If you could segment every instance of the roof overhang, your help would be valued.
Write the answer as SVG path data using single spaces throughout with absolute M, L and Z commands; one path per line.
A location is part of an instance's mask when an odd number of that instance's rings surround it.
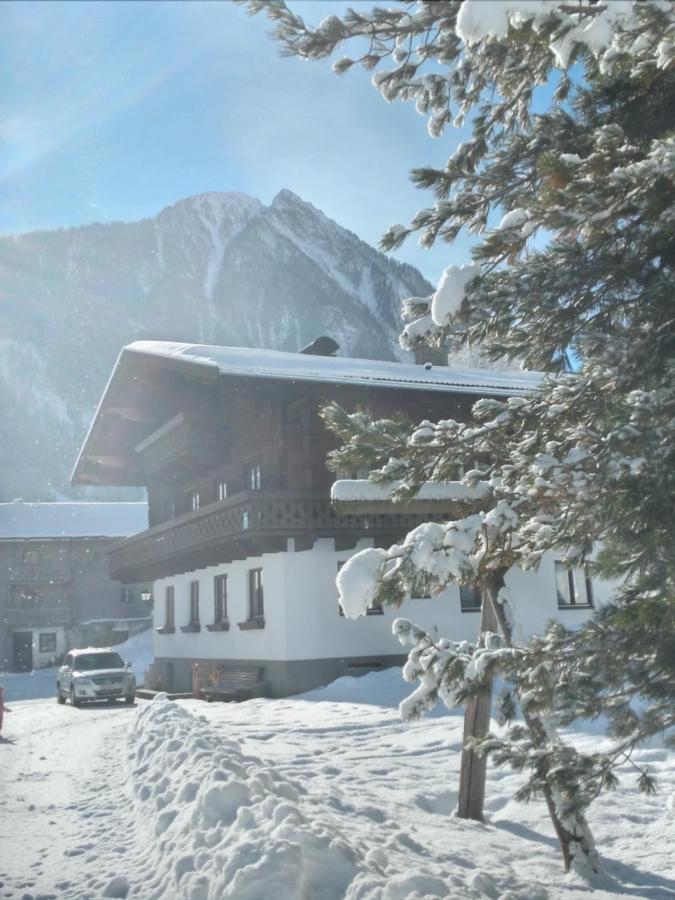
M 190 381 L 211 384 L 227 381 L 316 385 L 320 388 L 332 385 L 350 386 L 354 389 L 397 390 L 403 392 L 424 392 L 429 395 L 506 396 L 528 394 L 540 384 L 541 376 L 537 373 L 418 366 L 385 361 L 316 356 L 250 348 L 235 348 L 153 341 L 137 341 L 125 347 L 120 354 L 104 392 L 72 473 L 71 482 L 77 485 L 143 486 L 146 481 L 138 448 L 154 432 L 182 411 L 172 401 L 172 393 L 178 382 Z

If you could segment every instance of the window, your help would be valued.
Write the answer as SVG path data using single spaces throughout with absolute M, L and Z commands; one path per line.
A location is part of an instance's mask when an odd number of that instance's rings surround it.
M 22 553 L 22 562 L 28 564 L 35 564 L 40 562 L 40 554 L 38 546 L 30 546 L 24 547 Z
M 264 614 L 263 589 L 263 570 L 260 568 L 249 570 L 249 600 L 248 619 L 262 618 Z
M 219 575 L 214 577 L 214 622 L 217 623 L 227 620 L 227 575 Z
M 218 500 L 221 501 L 227 499 L 227 480 L 218 480 L 216 487 L 216 495 Z
M 174 586 L 167 586 L 165 594 L 165 628 L 174 628 L 175 618 L 174 591 Z
M 199 612 L 199 581 L 192 581 L 190 584 L 190 624 L 194 625 L 199 624 L 200 619 Z
M 476 585 L 460 585 L 460 603 L 462 612 L 475 612 L 480 611 L 482 603 L 481 594 Z
M 44 653 L 56 653 L 56 633 L 40 633 L 39 638 L 39 652 Z
M 121 587 L 120 595 L 120 599 L 123 604 L 130 603 L 134 602 L 133 590 L 130 586 L 126 585 Z
M 200 498 L 199 491 L 200 490 L 196 489 L 189 492 L 188 496 L 189 504 L 189 509 L 192 511 L 197 511 L 200 507 Z
M 593 606 L 592 583 L 587 571 L 580 567 L 567 567 L 563 562 L 555 561 L 555 573 L 558 609 L 575 607 L 588 608 Z
M 39 599 L 37 590 L 33 588 L 16 585 L 11 585 L 11 594 L 9 600 L 9 608 L 16 609 L 33 609 L 39 607 Z
M 384 615 L 383 605 L 380 603 L 375 602 L 367 608 L 367 616 L 376 615 Z M 344 612 L 338 599 L 338 609 L 340 617 L 344 617 Z M 337 567 L 338 573 L 344 565 L 344 561 L 342 561 L 337 563 Z
M 261 490 L 261 467 L 258 463 L 249 467 L 247 483 L 250 490 Z

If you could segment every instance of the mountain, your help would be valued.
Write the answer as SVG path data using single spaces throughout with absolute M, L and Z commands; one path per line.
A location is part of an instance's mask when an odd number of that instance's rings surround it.
M 402 358 L 397 342 L 399 301 L 406 296 L 428 294 L 432 289 L 417 270 L 386 257 L 291 192 L 283 189 L 269 206 L 241 193 L 208 193 L 182 200 L 141 222 L 102 224 L 0 237 L 0 405 L 2 410 L 0 452 L 0 499 L 48 499 L 77 493 L 68 487 L 69 473 L 118 353 L 125 344 L 141 338 L 258 347 L 295 351 L 323 333 L 336 339 L 344 355 L 381 359 Z

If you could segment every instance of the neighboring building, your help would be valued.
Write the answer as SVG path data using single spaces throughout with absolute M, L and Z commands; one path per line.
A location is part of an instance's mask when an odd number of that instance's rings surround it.
M 310 688 L 342 675 L 400 662 L 403 650 L 391 634 L 391 620 L 402 613 L 439 634 L 472 639 L 478 632 L 478 607 L 473 592 L 450 587 L 439 597 L 409 601 L 401 611 L 374 609 L 365 620 L 351 621 L 340 615 L 335 584 L 338 567 L 357 551 L 370 545 L 389 546 L 422 521 L 447 518 L 448 508 L 434 513 L 337 513 L 329 498 L 334 476 L 326 467 L 326 456 L 337 440 L 323 425 L 318 409 L 332 399 L 350 410 L 363 405 L 382 417 L 404 411 L 414 420 L 466 417 L 476 397 L 513 395 L 531 388 L 539 378 L 533 374 L 412 365 L 260 350 L 139 341 L 122 350 L 74 470 L 74 484 L 148 486 L 150 529 L 111 548 L 111 577 L 128 583 L 153 579 L 156 663 L 166 689 L 189 690 L 194 662 L 204 674 L 214 669 L 259 671 L 266 694 L 282 695 Z M 535 576 L 514 572 L 515 587 L 527 595 L 534 628 L 542 627 L 563 606 L 567 623 L 581 622 L 591 601 L 585 580 L 564 580 L 551 559 Z
M 148 589 L 142 585 L 127 585 L 111 579 L 106 551 L 113 542 L 147 528 L 147 503 L 97 502 L 30 503 L 18 500 L 0 504 L 0 668 L 21 671 L 47 665 L 56 660 L 83 635 L 82 623 L 89 621 L 118 620 L 122 623 L 149 616 Z

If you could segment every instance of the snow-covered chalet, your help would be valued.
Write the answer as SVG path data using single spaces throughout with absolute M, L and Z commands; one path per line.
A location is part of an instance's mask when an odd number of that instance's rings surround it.
M 119 542 L 110 550 L 111 577 L 129 583 L 153 580 L 156 664 L 165 690 L 191 691 L 196 670 L 203 678 L 227 671 L 248 677 L 258 693 L 280 696 L 302 691 L 344 675 L 399 663 L 402 649 L 390 632 L 393 618 L 401 613 L 440 635 L 474 639 L 478 630 L 479 600 L 474 591 L 452 587 L 433 599 L 410 599 L 402 612 L 374 607 L 366 619 L 353 621 L 340 614 L 335 581 L 339 568 L 354 552 L 369 546 L 389 546 L 422 521 L 447 518 L 447 510 L 416 512 L 339 512 L 331 502 L 332 473 L 326 467 L 326 455 L 337 443 L 318 415 L 323 404 L 334 399 L 349 410 L 363 405 L 380 417 L 403 412 L 413 420 L 466 417 L 477 397 L 513 395 L 533 387 L 533 374 L 353 359 L 329 355 L 336 345 L 324 338 L 300 353 L 147 341 L 133 343 L 122 350 L 74 469 L 73 482 L 80 485 L 146 486 L 149 500 L 149 529 Z M 581 572 L 567 572 L 551 557 L 536 574 L 512 573 L 520 596 L 526 597 L 528 631 L 538 631 L 563 609 L 566 624 L 578 623 L 587 615 L 597 589 Z

